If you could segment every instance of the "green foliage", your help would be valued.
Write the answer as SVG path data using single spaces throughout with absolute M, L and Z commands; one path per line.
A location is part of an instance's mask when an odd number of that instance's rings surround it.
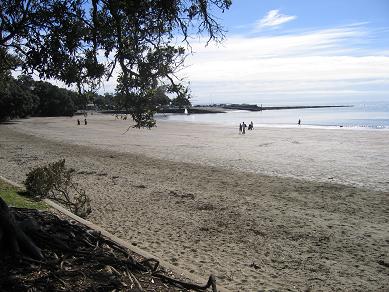
M 86 194 L 84 190 L 78 187 L 73 181 L 73 176 L 74 170 L 65 168 L 65 160 L 63 159 L 57 162 L 51 163 L 46 166 L 38 167 L 29 172 L 26 179 L 25 184 L 27 191 L 32 197 L 43 198 L 48 198 L 61 204 L 68 208 L 77 215 L 84 218 L 91 213 L 90 199 Z
M 74 100 L 78 99 L 76 93 L 53 85 L 47 82 L 37 81 L 34 85 L 33 93 L 39 97 L 39 105 L 35 114 L 41 116 L 72 116 L 76 110 Z
M 78 108 L 85 108 L 86 103 L 85 103 L 80 95 L 73 91 L 57 87 L 47 82 L 35 81 L 28 75 L 20 75 L 17 80 L 10 76 L 7 80 L 5 79 L 1 82 L 0 93 L 0 120 L 4 120 L 6 118 L 23 118 L 29 116 L 72 116 Z
M 105 93 L 104 95 L 96 95 L 93 102 L 97 107 L 100 110 L 114 110 L 115 108 L 114 94 Z
M 22 195 L 23 193 L 20 189 L 9 184 L 1 180 L 0 181 L 0 197 L 9 205 L 15 207 L 21 208 L 42 209 L 47 209 L 47 205 L 41 201 L 33 200 Z
M 19 61 L 17 57 L 12 55 L 7 52 L 6 48 L 4 48 L 0 46 L 0 61 L 1 59 L 0 66 L 0 85 L 2 85 L 1 82 L 9 80 L 11 76 L 11 70 L 15 69 L 19 63 Z
M 188 98 L 188 91 L 181 81 L 175 74 L 182 66 L 186 55 L 185 47 L 176 45 L 177 36 L 180 32 L 186 42 L 190 33 L 206 33 L 210 40 L 220 41 L 223 37 L 223 30 L 211 13 L 215 9 L 223 11 L 231 6 L 231 0 L 175 0 L 157 1 L 143 0 L 133 1 L 111 0 L 23 0 L 19 1 L 3 0 L 0 4 L 0 48 L 8 56 L 8 60 L 17 56 L 21 61 L 22 67 L 26 72 L 37 71 L 41 78 L 51 78 L 58 79 L 69 85 L 76 85 L 80 93 L 96 89 L 104 79 L 109 79 L 116 68 L 120 70 L 116 92 L 123 105 L 127 109 L 139 127 L 154 125 L 153 117 L 156 107 L 151 93 L 162 85 L 166 85 L 167 92 L 176 94 L 180 101 Z
M 172 106 L 180 108 L 190 107 L 191 105 L 190 101 L 188 99 L 182 98 L 176 97 L 178 98 L 173 99 L 171 103 Z
M 170 98 L 167 96 L 166 92 L 166 88 L 162 86 L 160 86 L 158 87 L 152 91 L 150 93 L 152 97 L 152 101 L 156 108 L 159 109 L 168 106 L 171 102 Z
M 135 126 L 139 128 L 143 127 L 150 128 L 154 126 L 156 122 L 153 117 L 158 110 L 162 108 L 170 105 L 171 100 L 166 94 L 166 86 L 159 86 L 153 89 L 150 89 L 141 94 L 141 92 L 137 93 L 134 92 L 127 94 L 116 93 L 114 97 L 114 103 L 117 110 L 125 111 L 126 113 L 130 113 L 136 122 L 137 122 Z
M 35 103 L 35 97 L 24 85 L 23 81 L 15 80 L 11 74 L 11 70 L 15 68 L 18 64 L 18 59 L 14 56 L 8 54 L 6 50 L 0 46 L 0 116 L 0 121 L 9 118 L 20 117 L 24 117 L 28 115 L 33 111 Z
M 0 91 L 0 120 L 7 118 L 25 117 L 32 114 L 35 110 L 37 106 L 39 100 L 37 96 L 24 84 L 24 80 L 15 80 L 14 78 L 10 77 L 7 81 L 3 81 Z

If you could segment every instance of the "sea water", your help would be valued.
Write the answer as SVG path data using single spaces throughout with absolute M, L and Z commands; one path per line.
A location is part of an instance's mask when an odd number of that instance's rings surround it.
M 216 124 L 232 126 L 244 122 L 247 124 L 252 121 L 254 125 L 268 127 L 296 127 L 300 118 L 302 127 L 335 128 L 348 128 L 359 129 L 363 128 L 370 129 L 378 129 L 389 130 L 389 102 L 377 102 L 371 103 L 358 102 L 349 107 L 317 108 L 294 109 L 274 110 L 266 110 L 257 112 L 234 110 L 223 113 L 201 114 L 192 114 L 188 115 L 180 114 L 171 114 L 157 115 L 157 119 L 173 121 L 182 121 L 196 123 Z M 266 104 L 265 106 L 280 106 L 280 104 Z M 310 105 L 306 101 L 305 105 Z M 282 104 L 285 106 L 292 104 Z

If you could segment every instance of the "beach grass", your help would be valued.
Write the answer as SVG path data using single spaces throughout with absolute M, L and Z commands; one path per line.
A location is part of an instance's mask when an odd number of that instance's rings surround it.
M 23 190 L 21 190 L 21 189 L 11 185 L 0 179 L 0 196 L 9 206 L 21 208 L 40 209 L 47 209 L 48 207 L 44 202 L 40 201 L 33 200 L 22 195 L 23 194 Z

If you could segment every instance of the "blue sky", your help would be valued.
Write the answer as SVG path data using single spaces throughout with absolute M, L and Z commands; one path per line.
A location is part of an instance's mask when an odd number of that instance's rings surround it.
M 223 14 L 216 14 L 227 31 L 226 40 L 221 44 L 211 44 L 205 48 L 205 39 L 196 39 L 192 40 L 194 54 L 187 59 L 187 68 L 179 73 L 189 81 L 193 97 L 192 102 L 197 104 L 233 102 L 262 103 L 267 104 L 281 103 L 285 104 L 302 103 L 322 104 L 335 103 L 353 103 L 357 101 L 389 101 L 389 0 L 329 0 L 323 1 L 293 0 L 276 1 L 268 0 L 234 0 L 231 8 Z

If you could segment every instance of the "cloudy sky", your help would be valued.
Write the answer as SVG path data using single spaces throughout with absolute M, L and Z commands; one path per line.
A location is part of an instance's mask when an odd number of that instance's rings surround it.
M 226 40 L 221 44 L 211 44 L 205 47 L 206 40 L 192 39 L 193 54 L 187 60 L 187 68 L 180 73 L 189 80 L 193 97 L 191 101 L 195 104 L 240 102 L 270 104 L 279 103 L 288 104 L 309 102 L 317 104 L 340 103 L 352 103 L 356 101 L 389 101 L 389 0 L 330 0 L 322 1 L 300 0 L 289 1 L 285 0 L 234 0 L 230 10 L 223 14 L 217 15 L 227 31 Z

